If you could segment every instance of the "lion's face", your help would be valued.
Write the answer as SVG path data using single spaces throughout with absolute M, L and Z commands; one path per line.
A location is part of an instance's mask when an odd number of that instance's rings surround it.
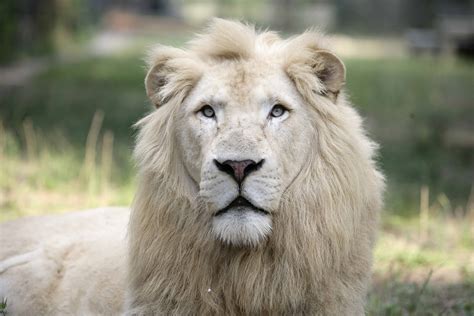
M 284 41 L 272 32 L 259 34 L 235 22 L 223 22 L 210 36 L 203 36 L 192 42 L 187 50 L 159 46 L 150 54 L 149 69 L 145 82 L 148 96 L 159 110 L 140 122 L 141 130 L 135 151 L 142 172 L 157 174 L 172 192 L 178 192 L 198 210 L 199 220 L 206 218 L 213 236 L 227 245 L 248 247 L 255 246 L 269 237 L 284 202 L 290 201 L 290 186 L 300 174 L 302 178 L 310 176 L 306 168 L 318 151 L 317 136 L 325 135 L 316 123 L 318 117 L 334 104 L 345 80 L 345 68 L 340 59 L 318 45 L 319 38 L 316 34 L 305 33 L 298 37 Z M 322 101 L 324 110 L 319 109 L 316 99 Z M 178 214 L 191 219 L 189 214 Z
M 198 188 L 200 200 L 205 203 L 210 213 L 214 235 L 224 243 L 241 246 L 253 246 L 265 239 L 270 234 L 272 227 L 272 218 L 278 210 L 282 194 L 301 169 L 309 152 L 310 139 L 315 136 L 308 118 L 308 111 L 294 85 L 282 70 L 260 61 L 234 62 L 229 61 L 211 67 L 196 85 L 184 102 L 180 114 L 180 130 L 178 136 L 185 167 Z

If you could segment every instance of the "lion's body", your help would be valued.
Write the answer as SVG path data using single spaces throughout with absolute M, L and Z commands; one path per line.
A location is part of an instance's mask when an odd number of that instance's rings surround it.
M 116 315 L 122 311 L 125 293 L 126 257 L 126 236 L 129 210 L 122 208 L 105 208 L 57 215 L 26 218 L 2 224 L 0 228 L 0 298 L 7 298 L 7 315 Z
M 70 308 L 100 304 L 110 306 L 103 293 L 116 293 L 116 302 L 126 294 L 124 309 L 127 315 L 362 315 L 370 276 L 372 256 L 379 211 L 382 205 L 383 178 L 373 160 L 376 147 L 365 135 L 360 117 L 344 96 L 345 68 L 339 59 L 325 49 L 320 34 L 308 33 L 283 41 L 274 33 L 259 33 L 240 23 L 216 20 L 208 33 L 193 41 L 188 50 L 160 47 L 150 55 L 150 69 L 145 82 L 148 95 L 157 108 L 137 124 L 140 130 L 135 151 L 139 171 L 137 192 L 130 217 L 128 252 L 118 235 L 113 247 L 104 246 L 102 256 L 88 253 L 83 255 L 109 261 L 97 263 L 98 293 L 82 305 L 62 290 L 62 284 L 54 294 L 64 300 L 71 299 Z M 77 281 L 78 289 L 87 289 L 87 280 Z M 106 278 L 119 278 L 114 284 L 106 283 Z M 119 271 L 127 270 L 126 281 Z M 92 249 L 100 249 L 102 240 Z M 121 236 L 121 226 L 115 233 Z

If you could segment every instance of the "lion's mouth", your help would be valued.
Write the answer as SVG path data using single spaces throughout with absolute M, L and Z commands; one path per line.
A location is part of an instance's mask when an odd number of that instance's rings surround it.
M 238 210 L 240 209 L 245 210 L 249 210 L 249 209 L 257 213 L 259 213 L 265 215 L 269 215 L 269 212 L 263 209 L 259 208 L 255 206 L 242 196 L 238 196 L 237 198 L 232 201 L 229 205 L 215 213 L 214 216 L 219 216 L 224 214 L 231 210 Z

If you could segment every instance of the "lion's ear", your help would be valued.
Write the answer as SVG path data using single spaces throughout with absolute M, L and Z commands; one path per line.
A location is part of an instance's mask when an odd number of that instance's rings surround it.
M 163 103 L 160 97 L 160 93 L 159 93 L 166 83 L 166 75 L 164 69 L 164 64 L 154 65 L 151 69 L 149 69 L 147 74 L 145 78 L 145 86 L 147 95 L 156 107 L 158 107 Z
M 295 83 L 300 91 L 303 95 L 308 95 L 312 93 L 317 93 L 328 97 L 335 102 L 340 91 L 343 87 L 345 83 L 345 77 L 346 71 L 343 62 L 335 55 L 331 52 L 321 48 L 324 44 L 324 40 L 321 34 L 314 32 L 307 32 L 289 40 L 283 51 L 284 68 L 289 76 Z
M 346 73 L 345 67 L 343 63 L 337 56 L 332 53 L 324 50 L 320 50 L 315 52 L 314 62 L 312 66 L 314 73 L 317 77 L 323 84 L 325 88 L 326 92 L 332 94 L 335 99 L 343 87 L 345 83 Z
M 195 84 L 202 74 L 202 66 L 194 56 L 180 49 L 162 46 L 157 46 L 149 53 L 147 61 L 149 69 L 145 78 L 145 86 L 147 95 L 155 106 L 158 107 L 168 102 L 172 97 L 180 95 L 184 97 Z

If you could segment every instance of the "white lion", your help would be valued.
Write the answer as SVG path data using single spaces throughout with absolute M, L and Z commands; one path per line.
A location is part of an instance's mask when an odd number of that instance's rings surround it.
M 7 296 L 12 314 L 114 314 L 122 312 L 133 315 L 363 315 L 366 292 L 370 277 L 372 251 L 383 189 L 383 176 L 377 171 L 373 158 L 376 145 L 366 137 L 359 116 L 344 96 L 345 67 L 339 58 L 329 51 L 320 34 L 309 32 L 283 41 L 273 32 L 258 33 L 253 28 L 240 23 L 215 19 L 207 33 L 191 41 L 186 50 L 159 46 L 151 52 L 145 90 L 157 109 L 136 124 L 140 130 L 135 151 L 139 172 L 139 182 L 128 228 L 128 248 L 125 239 L 128 210 L 108 209 L 74 213 L 69 215 L 26 219 L 1 225 L 0 296 Z

